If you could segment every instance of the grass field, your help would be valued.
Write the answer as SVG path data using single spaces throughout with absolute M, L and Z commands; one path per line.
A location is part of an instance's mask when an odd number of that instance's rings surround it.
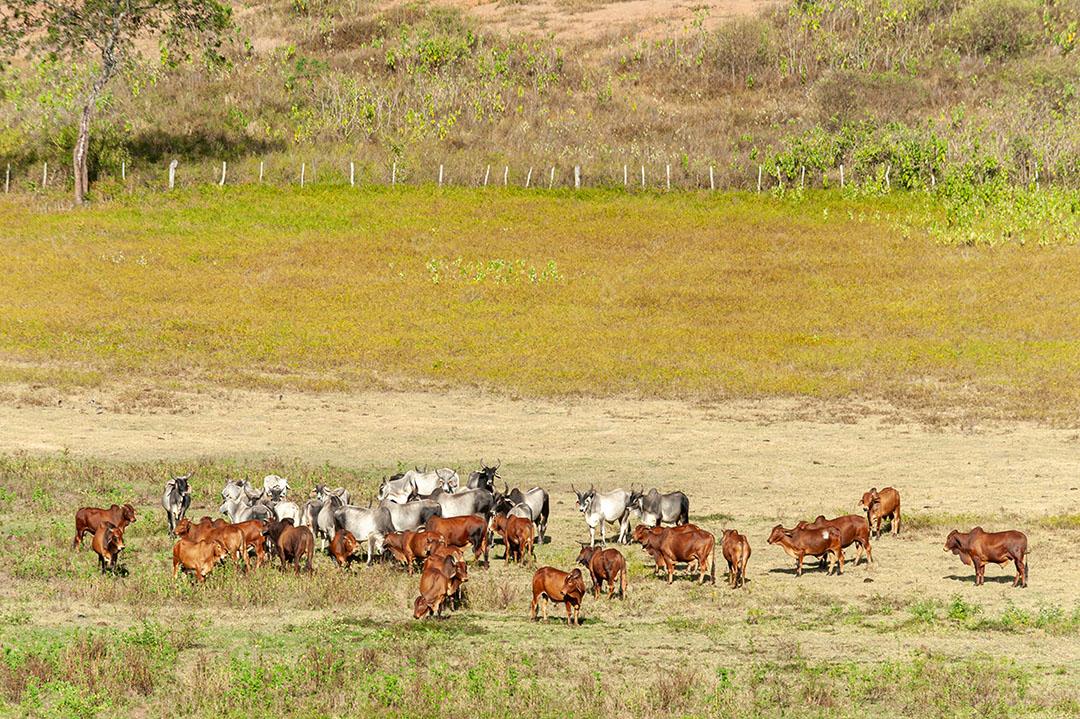
M 358 390 L 375 388 L 478 387 L 525 396 L 650 396 L 696 400 L 780 396 L 880 399 L 937 417 L 998 416 L 1073 423 L 1078 409 L 1080 250 L 1070 245 L 979 248 L 939 245 L 928 230 L 943 220 L 944 208 L 921 193 L 861 199 L 821 192 L 790 200 L 746 195 L 491 192 L 426 188 L 277 190 L 249 188 L 138 196 L 79 213 L 54 213 L 24 202 L 0 203 L 0 380 L 86 387 L 143 378 L 162 385 Z
M 653 577 L 639 547 L 624 548 L 631 564 L 631 585 L 627 601 L 586 600 L 583 628 L 536 627 L 527 623 L 529 567 L 471 568 L 468 606 L 442 621 L 414 622 L 409 615 L 416 579 L 386 565 L 340 573 L 326 557 L 317 557 L 315 575 L 297 577 L 265 568 L 248 577 L 230 568 L 218 570 L 202 588 L 169 578 L 170 541 L 155 501 L 161 478 L 192 463 L 124 463 L 11 455 L 0 461 L 0 521 L 7 539 L 0 554 L 4 607 L 0 614 L 0 701 L 13 715 L 48 716 L 511 716 L 653 716 L 658 714 L 736 716 L 858 716 L 885 711 L 901 717 L 1072 716 L 1080 709 L 1080 596 L 1066 550 L 1079 539 L 1076 516 L 1047 521 L 1034 502 L 1008 518 L 983 516 L 982 521 L 1025 526 L 1033 540 L 1031 589 L 1012 590 L 1008 571 L 991 568 L 986 587 L 973 587 L 968 569 L 940 549 L 941 538 L 959 517 L 915 509 L 903 534 L 875 542 L 877 568 L 849 567 L 841 578 L 814 571 L 796 580 L 787 556 L 762 541 L 775 519 L 766 503 L 733 495 L 707 479 L 683 483 L 693 499 L 692 519 L 712 530 L 735 525 L 749 534 L 753 547 L 749 589 L 736 591 L 681 580 L 669 587 Z M 390 467 L 313 465 L 295 461 L 203 460 L 197 464 L 196 515 L 216 511 L 217 493 L 227 477 L 256 476 L 268 465 L 287 474 L 299 488 L 317 481 L 342 482 L 364 496 Z M 128 533 L 125 577 L 100 577 L 90 550 L 71 551 L 71 507 L 133 499 L 142 514 Z M 566 466 L 556 460 L 504 466 L 513 482 L 543 481 L 553 492 L 552 541 L 538 550 L 539 563 L 569 567 L 584 529 L 569 497 Z M 920 482 L 908 496 L 924 496 Z

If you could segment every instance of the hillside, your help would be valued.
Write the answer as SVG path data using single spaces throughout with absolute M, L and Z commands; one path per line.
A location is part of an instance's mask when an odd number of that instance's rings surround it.
M 838 165 L 845 164 L 848 182 L 868 189 L 937 187 L 943 181 L 966 187 L 992 182 L 1076 185 L 1080 175 L 1080 64 L 1076 56 L 1079 0 L 843 0 L 770 4 L 750 0 L 683 4 L 594 0 L 398 3 L 349 0 L 251 0 L 235 4 L 237 27 L 224 66 L 174 65 L 147 47 L 142 61 L 114 84 L 95 128 L 92 171 L 99 179 L 119 176 L 121 162 L 134 170 L 134 182 L 158 182 L 168 159 L 180 156 L 189 167 L 205 161 L 205 180 L 222 159 L 258 156 L 267 160 L 269 179 L 292 180 L 300 161 L 339 168 L 344 157 L 359 161 L 361 180 L 385 179 L 390 162 L 397 162 L 401 180 L 432 180 L 439 161 L 457 181 L 477 181 L 484 164 L 506 162 L 518 176 L 529 166 L 582 164 L 592 182 L 622 183 L 622 166 L 648 166 L 648 183 L 658 183 L 663 165 L 672 164 L 673 185 L 702 186 L 712 165 L 720 187 L 750 188 L 763 164 L 767 186 L 798 181 L 836 184 Z M 0 152 L 13 164 L 17 188 L 40 183 L 42 160 L 67 173 L 81 69 L 16 63 L 4 74 Z

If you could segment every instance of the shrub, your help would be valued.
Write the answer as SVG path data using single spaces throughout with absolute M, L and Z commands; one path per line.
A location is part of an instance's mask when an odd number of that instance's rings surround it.
M 1002 59 L 1021 53 L 1036 41 L 1039 31 L 1039 6 L 1030 0 L 976 0 L 960 11 L 954 18 L 952 25 L 952 36 L 962 50 L 972 54 Z

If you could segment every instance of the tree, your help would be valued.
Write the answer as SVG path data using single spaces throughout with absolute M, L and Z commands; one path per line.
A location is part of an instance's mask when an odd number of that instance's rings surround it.
M 88 164 L 90 128 L 97 102 L 106 86 L 135 54 L 137 41 L 156 38 L 162 43 L 173 61 L 189 58 L 192 45 L 198 45 L 213 58 L 220 59 L 218 52 L 224 34 L 231 26 L 231 8 L 219 0 L 0 0 L 0 35 L 9 54 L 26 53 L 83 62 L 96 56 L 97 64 L 90 71 L 79 117 L 77 138 L 73 153 L 75 203 L 82 204 L 88 190 Z

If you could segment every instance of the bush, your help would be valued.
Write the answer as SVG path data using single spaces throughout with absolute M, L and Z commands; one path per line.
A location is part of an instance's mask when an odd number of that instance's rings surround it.
M 967 53 L 1003 59 L 1019 54 L 1034 43 L 1040 31 L 1038 5 L 1030 0 L 976 0 L 955 15 L 952 26 L 953 37 L 961 49 Z

